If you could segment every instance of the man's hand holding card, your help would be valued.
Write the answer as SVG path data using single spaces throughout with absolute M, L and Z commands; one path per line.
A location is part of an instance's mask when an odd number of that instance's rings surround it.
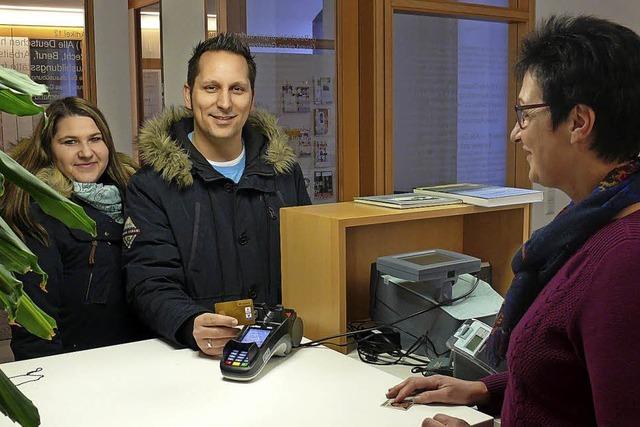
M 215 306 L 215 313 L 218 314 L 235 318 L 238 322 L 238 325 L 251 325 L 255 324 L 255 311 L 253 301 L 252 299 L 242 299 L 244 300 L 239 300 L 216 303 Z

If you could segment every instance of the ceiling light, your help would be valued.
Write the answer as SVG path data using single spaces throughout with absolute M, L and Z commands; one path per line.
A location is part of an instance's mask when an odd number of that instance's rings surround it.
M 32 7 L 10 6 L 0 6 L 0 25 L 23 26 L 53 26 L 84 27 L 84 12 L 82 9 L 60 8 Z

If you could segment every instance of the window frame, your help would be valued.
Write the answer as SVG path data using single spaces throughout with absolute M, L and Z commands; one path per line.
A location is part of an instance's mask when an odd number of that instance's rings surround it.
M 357 166 L 359 181 L 341 194 L 341 200 L 349 200 L 358 195 L 392 194 L 394 188 L 393 177 L 393 16 L 396 12 L 455 18 L 502 22 L 510 24 L 508 34 L 509 69 L 515 64 L 519 43 L 534 25 L 535 0 L 510 0 L 508 7 L 501 7 L 463 3 L 445 0 L 359 0 L 361 22 L 359 34 L 359 118 L 360 138 L 358 142 L 358 156 L 346 157 L 343 148 L 341 163 L 346 168 Z M 506 185 L 528 188 L 532 187 L 528 177 L 528 166 L 524 154 L 506 139 Z M 510 72 L 507 89 L 508 105 L 517 98 L 519 87 L 514 75 Z M 516 119 L 514 110 L 507 109 L 507 136 Z
M 510 68 L 515 62 L 519 43 L 535 24 L 535 0 L 509 0 L 509 7 L 500 7 L 465 3 L 447 0 L 336 0 L 335 9 L 336 34 L 335 38 L 336 60 L 336 133 L 337 201 L 351 201 L 355 196 L 387 194 L 393 192 L 393 75 L 392 64 L 393 29 L 391 23 L 395 11 L 510 23 L 508 47 Z M 526 160 L 522 152 L 505 140 L 507 157 L 507 185 L 531 187 Z M 229 22 L 228 0 L 219 0 L 219 31 L 230 30 L 234 21 Z M 515 78 L 510 75 L 508 86 L 508 106 L 516 99 L 519 88 Z M 508 108 L 507 123 L 509 127 L 516 121 L 515 113 Z M 234 0 L 243 4 L 245 0 Z M 242 10 L 242 4 L 235 5 Z

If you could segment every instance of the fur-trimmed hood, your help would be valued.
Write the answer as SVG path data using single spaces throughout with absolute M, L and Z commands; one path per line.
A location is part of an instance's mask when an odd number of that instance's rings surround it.
M 39 170 L 35 175 L 41 180 L 63 196 L 69 198 L 73 192 L 73 184 L 55 165 Z M 132 176 L 136 171 L 138 167 L 135 161 L 125 154 L 118 152 L 116 154 L 118 161 L 122 163 L 125 172 L 128 177 Z
M 165 182 L 175 182 L 182 188 L 191 186 L 193 182 L 192 170 L 193 164 L 187 152 L 171 135 L 171 129 L 173 125 L 185 118 L 192 117 L 192 113 L 184 108 L 169 107 L 157 117 L 146 122 L 140 132 L 138 139 L 139 154 L 142 163 L 150 166 L 161 175 Z M 288 143 L 288 136 L 278 124 L 276 117 L 263 110 L 258 109 L 251 112 L 245 126 L 251 126 L 257 129 L 269 142 L 263 156 L 265 163 L 272 166 L 276 174 L 281 174 L 291 172 L 296 162 L 295 153 Z

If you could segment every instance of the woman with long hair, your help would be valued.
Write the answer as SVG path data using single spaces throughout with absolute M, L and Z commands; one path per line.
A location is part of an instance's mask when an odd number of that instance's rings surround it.
M 12 228 L 38 257 L 39 264 L 49 276 L 46 290 L 40 288 L 40 277 L 30 273 L 21 277 L 25 290 L 35 303 L 56 320 L 58 329 L 52 341 L 46 341 L 32 335 L 17 325 L 12 327 L 13 336 L 11 346 L 17 360 L 128 342 L 144 337 L 143 329 L 126 304 L 124 282 L 121 271 L 121 244 L 123 224 L 123 198 L 127 182 L 138 166 L 130 159 L 116 151 L 109 128 L 103 115 L 98 109 L 81 98 L 69 97 L 52 102 L 35 130 L 32 139 L 20 142 L 11 154 L 24 167 L 64 196 L 81 205 L 97 226 L 97 236 L 93 237 L 79 230 L 71 229 L 43 212 L 23 190 L 11 183 L 6 183 L 6 193 L 2 203 L 3 216 Z

